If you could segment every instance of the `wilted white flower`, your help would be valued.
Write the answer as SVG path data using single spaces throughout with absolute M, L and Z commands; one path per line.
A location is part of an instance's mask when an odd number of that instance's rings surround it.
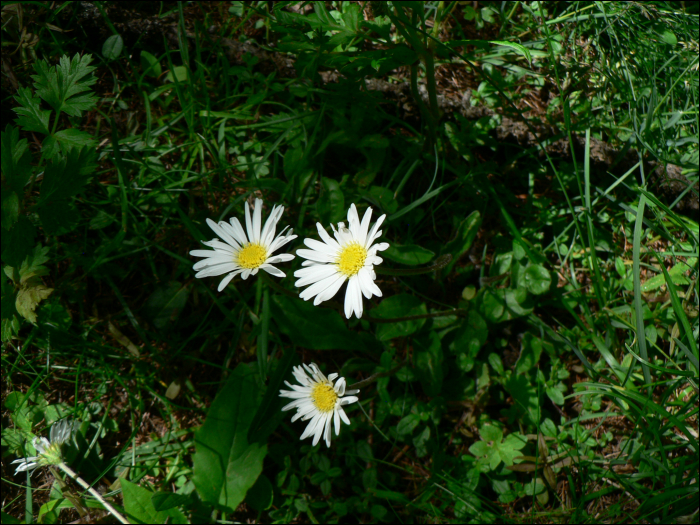
M 296 408 L 297 412 L 292 419 L 292 423 L 298 419 L 307 420 L 311 419 L 300 439 L 314 435 L 312 445 L 315 446 L 323 436 L 328 447 L 330 447 L 332 422 L 335 427 L 335 435 L 339 435 L 341 418 L 348 425 L 350 422 L 342 407 L 358 401 L 358 397 L 354 396 L 359 390 L 345 390 L 346 383 L 344 378 L 340 378 L 333 384 L 339 374 L 334 373 L 326 377 L 315 364 L 297 366 L 293 367 L 293 374 L 301 386 L 293 385 L 285 380 L 285 384 L 293 391 L 280 390 L 280 396 L 295 399 L 281 409 L 284 411 Z
M 247 201 L 245 205 L 246 234 L 237 218 L 230 218 L 230 224 L 223 221 L 217 223 L 207 218 L 207 224 L 220 237 L 203 243 L 215 250 L 192 250 L 189 255 L 206 258 L 194 264 L 193 269 L 199 272 L 194 276 L 200 278 L 228 274 L 219 284 L 218 291 L 222 291 L 236 275 L 241 274 L 243 281 L 261 269 L 276 277 L 285 277 L 285 273 L 272 264 L 293 260 L 294 255 L 290 254 L 271 255 L 278 249 L 297 237 L 291 228 L 285 235 L 286 228 L 275 237 L 276 226 L 284 210 L 283 206 L 274 206 L 261 232 L 261 221 L 262 200 L 255 198 L 255 207 L 252 216 Z
M 360 318 L 363 312 L 362 294 L 369 300 L 373 295 L 382 296 L 382 292 L 375 283 L 376 276 L 373 267 L 383 262 L 376 252 L 385 250 L 389 247 L 388 243 L 373 244 L 382 234 L 379 228 L 387 215 L 382 215 L 373 226 L 369 228 L 372 213 L 372 209 L 368 207 L 361 223 L 354 203 L 348 211 L 348 228 L 340 221 L 337 230 L 331 225 L 335 239 L 331 238 L 319 222 L 317 225 L 318 232 L 323 242 L 308 238 L 304 239 L 304 243 L 309 249 L 300 249 L 296 253 L 307 260 L 302 263 L 303 268 L 293 274 L 300 279 L 294 284 L 298 287 L 311 285 L 300 293 L 300 297 L 305 300 L 315 297 L 314 306 L 330 299 L 336 294 L 344 282 L 348 281 L 344 306 L 345 316 L 349 319 L 353 312 Z
M 56 465 L 62 462 L 61 446 L 70 438 L 72 431 L 72 424 L 67 420 L 61 420 L 52 426 L 50 432 L 50 441 L 43 437 L 35 437 L 31 443 L 37 452 L 37 456 L 32 456 L 15 460 L 11 464 L 19 463 L 14 474 L 25 471 L 32 471 L 39 467 L 51 465 Z

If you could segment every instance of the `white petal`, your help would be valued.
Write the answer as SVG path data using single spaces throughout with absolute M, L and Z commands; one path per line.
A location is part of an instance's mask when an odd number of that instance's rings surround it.
M 350 420 L 349 419 L 342 408 L 343 407 L 338 407 L 337 410 L 338 414 L 339 412 L 340 417 L 343 421 L 344 422 L 349 425 L 350 424 Z
M 296 254 L 301 257 L 318 262 L 325 263 L 335 263 L 335 256 L 325 253 L 312 250 L 302 249 L 298 249 Z
M 317 305 L 325 301 L 329 300 L 335 296 L 340 288 L 347 278 L 344 274 L 338 273 L 336 276 L 336 280 L 330 283 L 324 291 L 318 294 L 314 304 Z
M 238 266 L 232 263 L 226 263 L 208 267 L 198 272 L 195 276 L 196 278 L 200 278 L 216 276 L 222 275 L 231 271 L 235 271 L 240 268 Z
M 300 278 L 295 284 L 296 287 L 302 287 L 325 279 L 338 273 L 339 273 L 334 265 L 322 265 L 306 268 L 295 271 L 294 276 Z
M 226 288 L 226 287 L 230 282 L 240 271 L 236 272 L 232 272 L 223 279 L 219 284 L 217 291 L 220 292 L 224 289 Z
M 334 259 L 338 257 L 338 250 L 334 247 L 311 238 L 305 238 L 303 241 L 305 245 L 313 250 L 330 256 Z
M 371 223 L 372 208 L 368 207 L 362 220 L 362 222 L 357 235 L 357 240 L 362 246 L 366 246 L 366 242 L 370 221 Z
M 233 237 L 230 236 L 220 225 L 216 223 L 207 217 L 206 221 L 209 226 L 217 235 L 220 239 L 234 247 L 238 245 Z
M 273 276 L 282 278 L 286 276 L 286 274 L 282 271 L 275 267 L 267 263 L 260 266 L 259 269 L 261 269 L 265 271 L 269 274 Z
M 262 206 L 262 200 L 256 198 L 255 203 L 253 215 L 253 242 L 260 243 L 261 233 L 261 226 L 262 220 L 261 216 Z
M 330 287 L 334 285 L 336 281 L 336 275 L 332 275 L 313 284 L 301 292 L 300 296 L 303 300 L 307 300 L 320 294 L 325 290 Z
M 234 236 L 241 246 L 248 244 L 249 240 L 246 235 L 244 230 L 238 219 L 234 217 L 230 219 L 230 223 Z

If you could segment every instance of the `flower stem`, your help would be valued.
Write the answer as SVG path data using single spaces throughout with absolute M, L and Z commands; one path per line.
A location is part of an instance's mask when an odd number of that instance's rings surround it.
M 57 466 L 82 487 L 85 489 L 103 505 L 120 523 L 128 525 L 129 521 L 125 518 L 110 504 L 92 487 L 75 473 L 74 471 L 63 462 L 60 462 Z

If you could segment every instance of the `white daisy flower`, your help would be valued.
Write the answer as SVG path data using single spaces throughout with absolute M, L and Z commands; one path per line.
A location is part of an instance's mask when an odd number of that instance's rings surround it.
M 342 407 L 358 401 L 358 397 L 354 396 L 359 390 L 345 390 L 346 383 L 344 378 L 338 378 L 334 387 L 333 382 L 340 374 L 334 373 L 326 377 L 315 363 L 309 365 L 297 366 L 293 367 L 293 375 L 302 386 L 293 385 L 285 380 L 285 384 L 293 391 L 280 390 L 280 396 L 294 399 L 294 401 L 283 407 L 283 411 L 296 408 L 297 412 L 292 419 L 292 423 L 298 419 L 307 420 L 312 419 L 299 439 L 303 439 L 312 435 L 314 436 L 312 445 L 315 446 L 323 436 L 328 447 L 330 447 L 331 435 L 331 424 L 334 423 L 336 436 L 339 435 L 341 418 L 348 425 L 350 422 Z
M 37 456 L 32 456 L 15 460 L 10 464 L 20 463 L 16 469 L 15 474 L 25 471 L 32 471 L 39 467 L 50 465 L 56 465 L 62 462 L 61 446 L 70 438 L 72 431 L 72 424 L 67 420 L 61 420 L 52 426 L 50 432 L 50 441 L 43 437 L 35 437 L 31 443 L 37 452 Z
M 194 264 L 193 269 L 199 272 L 194 276 L 198 278 L 228 274 L 219 284 L 218 291 L 222 291 L 236 275 L 240 274 L 244 281 L 251 275 L 255 275 L 261 269 L 276 277 L 285 277 L 286 274 L 272 264 L 293 260 L 294 255 L 290 254 L 271 255 L 277 250 L 297 237 L 291 228 L 285 235 L 286 228 L 275 237 L 276 226 L 284 210 L 283 206 L 274 206 L 261 232 L 261 220 L 262 200 L 256 198 L 252 220 L 248 203 L 245 204 L 245 215 L 247 236 L 237 218 L 230 218 L 230 225 L 224 221 L 217 223 L 207 218 L 207 224 L 220 237 L 203 243 L 215 250 L 192 250 L 189 255 L 206 258 Z
M 294 284 L 298 287 L 311 285 L 300 293 L 300 297 L 305 300 L 315 297 L 314 306 L 330 299 L 336 294 L 344 282 L 348 280 L 344 306 L 345 316 L 349 319 L 353 312 L 360 318 L 363 312 L 362 294 L 369 300 L 373 295 L 382 297 L 382 292 L 375 283 L 376 275 L 372 267 L 383 262 L 382 258 L 376 255 L 378 251 L 387 250 L 389 243 L 372 244 L 383 232 L 378 230 L 387 215 L 382 215 L 369 230 L 372 209 L 368 207 L 361 223 L 354 203 L 348 211 L 348 228 L 340 221 L 337 231 L 331 224 L 335 239 L 331 238 L 319 222 L 317 225 L 318 232 L 323 242 L 308 238 L 304 239 L 304 243 L 309 249 L 301 249 L 297 251 L 298 255 L 308 260 L 301 263 L 304 267 L 293 274 L 300 279 Z

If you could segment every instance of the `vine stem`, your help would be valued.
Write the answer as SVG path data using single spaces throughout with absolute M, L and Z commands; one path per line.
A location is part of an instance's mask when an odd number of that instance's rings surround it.
M 60 462 L 57 466 L 82 487 L 85 489 L 94 497 L 122 524 L 129 525 L 130 522 L 100 495 L 98 491 L 97 491 L 81 478 L 69 467 L 64 462 Z

